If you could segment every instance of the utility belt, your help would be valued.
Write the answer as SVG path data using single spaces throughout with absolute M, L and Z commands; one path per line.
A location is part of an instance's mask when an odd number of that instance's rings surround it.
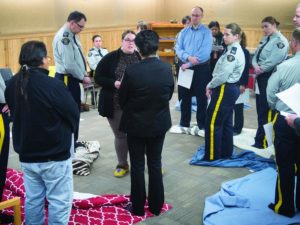
M 75 78 L 70 74 L 57 73 L 56 72 L 55 77 L 63 81 L 66 86 L 68 86 L 69 82 L 75 82 L 73 81 L 78 82 L 82 82 L 82 81 Z

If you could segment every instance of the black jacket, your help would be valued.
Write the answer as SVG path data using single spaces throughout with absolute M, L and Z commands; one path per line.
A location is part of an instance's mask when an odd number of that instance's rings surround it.
M 243 53 L 244 51 L 245 59 L 245 66 L 241 77 L 239 81 L 239 84 L 245 86 L 249 85 L 248 84 L 249 75 L 250 63 L 250 54 L 248 50 L 246 48 L 242 47 Z
M 171 126 L 171 119 L 169 107 L 169 101 L 172 96 L 174 88 L 174 83 L 171 66 L 154 57 L 142 60 L 141 62 L 128 66 L 119 91 L 120 104 L 123 110 L 123 112 L 120 124 L 120 130 L 137 137 L 153 137 L 164 134 Z
M 113 116 L 113 94 L 115 90 L 115 88 L 114 84 L 116 80 L 115 73 L 120 57 L 121 49 L 117 49 L 119 50 L 113 51 L 104 56 L 100 62 L 99 62 L 95 71 L 95 76 L 94 78 L 96 83 L 102 87 L 101 90 L 99 97 L 98 106 L 98 110 L 100 115 L 104 117 L 112 118 Z M 137 54 L 139 59 L 140 58 L 139 54 L 136 52 L 133 54 Z
M 27 104 L 24 98 L 18 95 L 16 88 L 21 75 L 20 73 L 16 74 L 9 82 L 5 92 L 5 97 L 12 116 L 13 128 L 12 127 L 14 149 L 19 155 L 21 162 L 41 162 L 66 160 L 70 157 L 71 135 L 75 130 L 77 126 L 79 118 L 79 111 L 77 105 L 68 90 L 60 80 L 54 78 L 48 77 L 48 71 L 40 68 L 29 69 L 30 74 L 26 89 L 28 98 Z

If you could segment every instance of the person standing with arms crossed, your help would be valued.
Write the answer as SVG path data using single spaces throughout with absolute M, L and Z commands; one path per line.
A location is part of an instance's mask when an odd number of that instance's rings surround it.
M 207 103 L 207 99 L 205 94 L 206 86 L 211 79 L 210 66 L 209 64 L 210 60 L 210 55 L 212 47 L 212 35 L 209 29 L 200 22 L 203 17 L 203 9 L 196 5 L 191 12 L 191 24 L 180 32 L 175 46 L 176 54 L 182 62 L 180 67 L 182 70 L 189 69 L 194 71 L 190 90 L 179 85 L 178 90 L 182 99 L 181 106 L 181 117 L 179 125 L 182 127 L 189 127 L 191 118 L 191 97 L 196 95 L 197 103 L 197 114 L 196 116 L 198 128 L 204 131 Z
M 77 36 L 80 32 L 84 29 L 86 21 L 86 17 L 83 13 L 76 11 L 69 13 L 67 21 L 60 29 L 56 34 L 54 38 L 52 46 L 53 46 L 54 59 L 55 59 L 56 72 L 55 77 L 59 79 L 64 82 L 74 99 L 78 106 L 79 112 L 80 110 L 81 101 L 80 96 L 80 88 L 79 83 L 90 84 L 91 82 L 90 78 L 87 76 L 85 59 L 83 55 L 80 42 Z M 79 119 L 78 121 L 78 125 L 74 135 L 75 144 L 78 138 L 79 128 Z

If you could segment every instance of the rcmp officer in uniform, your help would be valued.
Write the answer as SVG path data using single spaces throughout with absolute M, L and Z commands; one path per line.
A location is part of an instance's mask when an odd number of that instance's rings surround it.
M 2 196 L 4 189 L 5 185 L 6 175 L 8 160 L 9 152 L 10 130 L 9 125 L 8 106 L 7 106 L 5 98 L 4 93 L 6 86 L 3 78 L 1 74 L 0 75 L 0 203 L 2 200 Z M 3 223 L 12 223 L 13 221 L 13 216 L 10 216 L 0 212 L 0 224 Z
M 277 213 L 285 216 L 292 217 L 295 213 L 295 207 L 294 203 L 296 203 L 296 208 L 300 211 L 300 153 L 299 149 L 300 143 L 300 138 L 294 128 L 290 127 L 284 116 L 283 116 L 276 112 L 277 118 L 275 117 L 274 127 L 275 137 L 274 142 L 277 170 L 277 180 L 275 190 L 275 202 L 268 206 Z M 283 111 L 289 113 L 294 113 L 287 105 L 277 98 L 275 94 L 285 90 L 297 83 L 300 83 L 300 28 L 293 31 L 290 43 L 291 49 L 294 55 L 295 56 L 285 61 L 281 64 L 277 66 L 276 70 L 269 79 L 267 89 L 267 99 L 270 107 L 278 112 Z M 296 186 L 296 196 L 294 201 L 295 175 L 297 179 Z M 295 164 L 297 168 L 295 171 Z
M 93 45 L 94 45 L 89 51 L 87 55 L 87 59 L 90 69 L 90 77 L 94 78 L 94 74 L 97 66 L 101 59 L 108 53 L 107 49 L 103 48 L 102 47 L 102 38 L 101 36 L 97 34 L 92 37 Z M 94 95 L 95 97 L 97 96 L 97 92 L 93 93 L 93 90 L 91 93 L 92 98 L 91 100 L 93 106 L 95 103 Z
M 83 13 L 76 11 L 69 14 L 67 21 L 56 34 L 53 41 L 53 49 L 54 57 L 55 61 L 56 71 L 55 77 L 63 81 L 68 88 L 78 106 L 79 112 L 80 110 L 81 101 L 80 96 L 80 88 L 79 83 L 88 84 L 91 82 L 90 78 L 87 76 L 85 59 L 83 55 L 80 42 L 76 34 L 80 33 L 84 29 L 86 21 L 86 17 Z M 75 134 L 75 143 L 78 138 L 79 120 L 78 123 L 78 128 Z
M 269 122 L 272 122 L 274 116 L 269 108 L 267 101 L 266 94 L 266 89 L 268 80 L 272 73 L 273 69 L 287 57 L 288 51 L 288 41 L 277 29 L 279 22 L 274 18 L 270 16 L 262 19 L 262 28 L 265 34 L 260 43 L 253 57 L 252 62 L 256 78 L 258 89 L 259 94 L 256 94 L 256 102 L 258 122 L 258 128 L 256 133 L 254 147 L 262 149 L 263 148 L 267 148 L 267 143 L 264 130 L 263 125 Z
M 210 101 L 207 111 L 207 114 L 205 126 L 205 153 L 204 160 L 212 161 L 222 158 L 227 158 L 231 156 L 233 151 L 233 125 L 232 121 L 234 105 L 239 95 L 239 81 L 245 66 L 245 55 L 239 43 L 241 33 L 241 29 L 236 23 L 232 23 L 225 26 L 224 35 L 224 42 L 227 46 L 225 49 L 223 54 L 218 61 L 213 72 L 213 78 L 208 84 L 206 90 L 206 94 Z
M 87 58 L 88 63 L 91 70 L 90 75 L 90 77 L 94 77 L 94 72 L 98 64 L 103 57 L 108 53 L 107 49 L 103 48 L 102 47 L 102 37 L 99 35 L 94 35 L 92 38 L 93 44 L 94 46 L 90 49 L 88 53 Z

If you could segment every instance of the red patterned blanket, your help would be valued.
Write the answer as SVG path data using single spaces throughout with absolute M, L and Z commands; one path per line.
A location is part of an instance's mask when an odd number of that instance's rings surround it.
M 86 199 L 73 199 L 73 205 L 72 210 L 69 222 L 69 225 L 128 225 L 136 223 L 146 219 L 153 216 L 149 211 L 146 202 L 145 209 L 145 216 L 141 217 L 139 216 L 135 216 L 125 209 L 129 202 L 129 195 L 116 195 L 103 195 L 90 198 Z M 24 204 L 25 192 L 23 182 L 23 173 L 12 169 L 7 169 L 7 176 L 4 193 L 3 194 L 3 200 L 10 199 L 14 197 L 21 197 L 21 201 L 22 221 L 24 220 Z M 169 204 L 164 204 L 162 212 L 166 212 L 172 208 Z M 4 211 L 8 214 L 13 214 L 12 208 Z

